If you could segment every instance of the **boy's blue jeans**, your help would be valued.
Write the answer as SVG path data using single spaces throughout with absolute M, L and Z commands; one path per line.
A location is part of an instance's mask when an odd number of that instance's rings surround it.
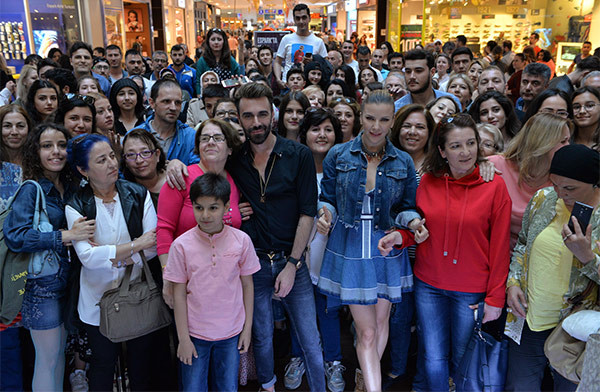
M 210 370 L 211 386 L 210 390 L 219 391 L 237 391 L 238 385 L 239 353 L 237 347 L 239 335 L 228 339 L 216 341 L 208 341 L 191 337 L 199 358 L 192 358 L 192 365 L 186 365 L 181 362 L 181 372 L 183 391 L 208 391 L 208 379 Z
M 293 332 L 298 338 L 305 363 L 309 387 L 313 391 L 326 391 L 323 359 L 317 326 L 315 303 L 313 289 L 308 270 L 304 262 L 300 269 L 296 271 L 294 284 L 289 294 L 281 300 L 290 320 Z M 269 388 L 275 384 L 276 379 L 274 371 L 272 297 L 274 293 L 275 280 L 287 263 L 285 258 L 278 255 L 270 259 L 267 255 L 257 252 L 260 260 L 261 269 L 253 275 L 254 293 L 253 341 L 258 380 L 264 389 Z

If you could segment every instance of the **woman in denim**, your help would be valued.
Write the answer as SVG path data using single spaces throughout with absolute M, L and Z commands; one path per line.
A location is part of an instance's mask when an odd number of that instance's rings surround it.
M 24 152 L 24 178 L 37 181 L 44 191 L 49 220 L 55 230 L 50 232 L 41 232 L 33 228 L 33 219 L 36 206 L 37 187 L 32 184 L 25 184 L 16 196 L 13 207 L 4 224 L 4 232 L 7 245 L 13 252 L 42 252 L 51 249 L 56 257 L 47 259 L 43 265 L 40 273 L 33 274 L 30 266 L 21 312 L 22 316 L 22 325 L 30 331 L 35 348 L 35 363 L 32 390 L 63 390 L 65 331 L 62 318 L 67 275 L 69 268 L 67 249 L 72 240 L 87 240 L 93 236 L 95 222 L 79 220 L 68 231 L 64 211 L 66 201 L 72 193 L 73 188 L 70 179 L 69 170 L 66 166 L 66 148 L 69 134 L 62 126 L 55 124 L 42 124 L 29 133 Z
M 380 360 L 387 342 L 391 304 L 402 301 L 403 293 L 412 291 L 412 273 L 407 252 L 403 250 L 394 250 L 386 257 L 381 256 L 377 247 L 378 240 L 385 235 L 385 231 L 393 227 L 397 216 L 400 224 L 407 226 L 410 221 L 415 229 L 420 223 L 420 218 L 414 209 L 416 186 L 415 170 L 410 156 L 394 147 L 387 137 L 392 126 L 394 114 L 394 101 L 388 93 L 380 90 L 370 93 L 362 105 L 362 132 L 351 142 L 334 146 L 327 155 L 323 163 L 318 231 L 326 235 L 333 226 L 326 248 L 318 284 L 319 289 L 328 296 L 328 308 L 337 303 L 348 304 L 356 324 L 357 336 L 357 352 L 367 391 L 381 390 Z

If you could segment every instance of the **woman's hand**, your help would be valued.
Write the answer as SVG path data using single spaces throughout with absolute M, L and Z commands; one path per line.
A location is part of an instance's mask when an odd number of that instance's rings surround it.
M 328 210 L 326 206 L 323 206 L 321 210 L 319 212 L 319 218 L 317 221 L 317 230 L 320 234 L 324 235 L 328 235 L 331 227 L 332 219 L 332 215 L 330 211 Z
M 135 240 L 140 247 L 141 245 L 141 249 L 146 249 L 151 248 L 156 246 L 156 229 L 153 229 L 143 234 L 142 236 Z
M 588 224 L 585 235 L 582 231 L 579 223 L 575 216 L 571 217 L 575 231 L 576 232 L 571 231 L 567 224 L 564 225 L 562 232 L 563 240 L 568 249 L 572 252 L 575 257 L 585 265 L 596 257 L 592 250 L 591 243 L 591 233 L 592 229 L 591 225 Z
M 79 241 L 90 240 L 93 238 L 95 231 L 95 220 L 87 220 L 84 216 L 76 220 L 73 224 L 72 228 L 69 230 L 62 231 L 62 242 L 66 245 L 71 245 L 72 241 Z
M 380 239 L 378 244 L 378 248 L 382 256 L 387 256 L 392 250 L 394 246 L 401 246 L 403 242 L 401 233 L 395 230 L 386 235 Z
M 424 226 L 426 219 L 420 219 L 416 218 L 411 221 L 408 225 L 409 229 L 411 229 L 414 233 L 414 238 L 416 243 L 419 244 L 425 241 L 429 236 L 428 229 Z
M 192 358 L 198 358 L 198 355 L 195 346 L 192 342 L 190 338 L 179 341 L 177 352 L 177 356 L 180 361 L 186 365 L 192 365 Z
M 163 287 L 162 292 L 163 298 L 165 302 L 169 307 L 169 308 L 173 309 L 174 304 L 173 289 L 173 283 L 167 280 L 163 280 Z
M 250 217 L 253 213 L 253 211 L 250 203 L 248 202 L 241 202 L 243 203 L 239 203 L 238 208 L 239 208 L 242 219 L 242 221 L 246 221 L 250 219 Z
M 502 173 L 503 172 L 496 168 L 493 162 L 486 160 L 484 161 L 479 163 L 479 166 L 480 174 L 482 178 L 485 182 L 489 182 L 493 180 L 495 174 L 501 175 Z
M 500 307 L 496 307 L 486 304 L 485 303 L 484 310 L 484 315 L 482 321 L 482 323 L 486 323 L 490 321 L 493 321 L 499 318 L 502 312 L 502 308 Z M 474 310 L 478 309 L 478 304 L 474 304 L 476 305 L 470 305 L 469 307 Z
M 509 311 L 522 318 L 526 318 L 527 306 L 528 308 L 527 302 L 525 298 L 525 294 L 520 287 L 515 285 L 510 287 L 507 292 L 507 303 L 509 307 Z

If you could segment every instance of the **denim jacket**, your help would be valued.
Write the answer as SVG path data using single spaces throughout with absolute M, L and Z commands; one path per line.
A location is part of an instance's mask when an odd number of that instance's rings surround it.
M 62 242 L 62 234 L 60 230 L 68 228 L 64 212 L 66 203 L 71 193 L 70 183 L 65 182 L 65 193 L 62 199 L 59 191 L 55 188 L 52 182 L 45 178 L 41 178 L 37 181 L 45 192 L 46 204 L 49 220 L 52 224 L 54 231 L 45 233 L 32 229 L 37 192 L 37 188 L 31 184 L 25 184 L 16 196 L 12 206 L 12 210 L 8 215 L 3 226 L 7 247 L 14 252 L 25 252 L 32 253 L 52 249 L 61 258 L 61 262 L 68 262 L 68 256 L 67 249 Z M 50 275 L 57 272 L 44 268 L 38 277 Z
M 321 183 L 321 191 L 319 208 L 326 206 L 347 227 L 358 227 L 361 219 L 362 206 L 365 193 L 366 181 L 367 161 L 362 152 L 361 145 L 362 132 L 352 141 L 334 146 L 328 153 L 323 163 L 323 177 Z M 406 153 L 394 147 L 388 139 L 385 149 L 385 155 L 379 164 L 377 170 L 373 201 L 375 230 L 386 230 L 394 226 L 397 217 L 400 225 L 405 226 L 413 219 L 420 217 L 415 208 L 415 201 L 417 184 L 415 168 L 411 157 Z

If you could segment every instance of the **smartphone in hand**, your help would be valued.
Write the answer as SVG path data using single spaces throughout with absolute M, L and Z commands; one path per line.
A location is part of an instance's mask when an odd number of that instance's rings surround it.
M 582 232 L 584 235 L 591 219 L 593 207 L 580 202 L 575 202 L 569 219 L 568 226 L 571 232 L 575 233 L 575 229 L 572 221 L 572 217 L 575 217 L 579 223 Z

